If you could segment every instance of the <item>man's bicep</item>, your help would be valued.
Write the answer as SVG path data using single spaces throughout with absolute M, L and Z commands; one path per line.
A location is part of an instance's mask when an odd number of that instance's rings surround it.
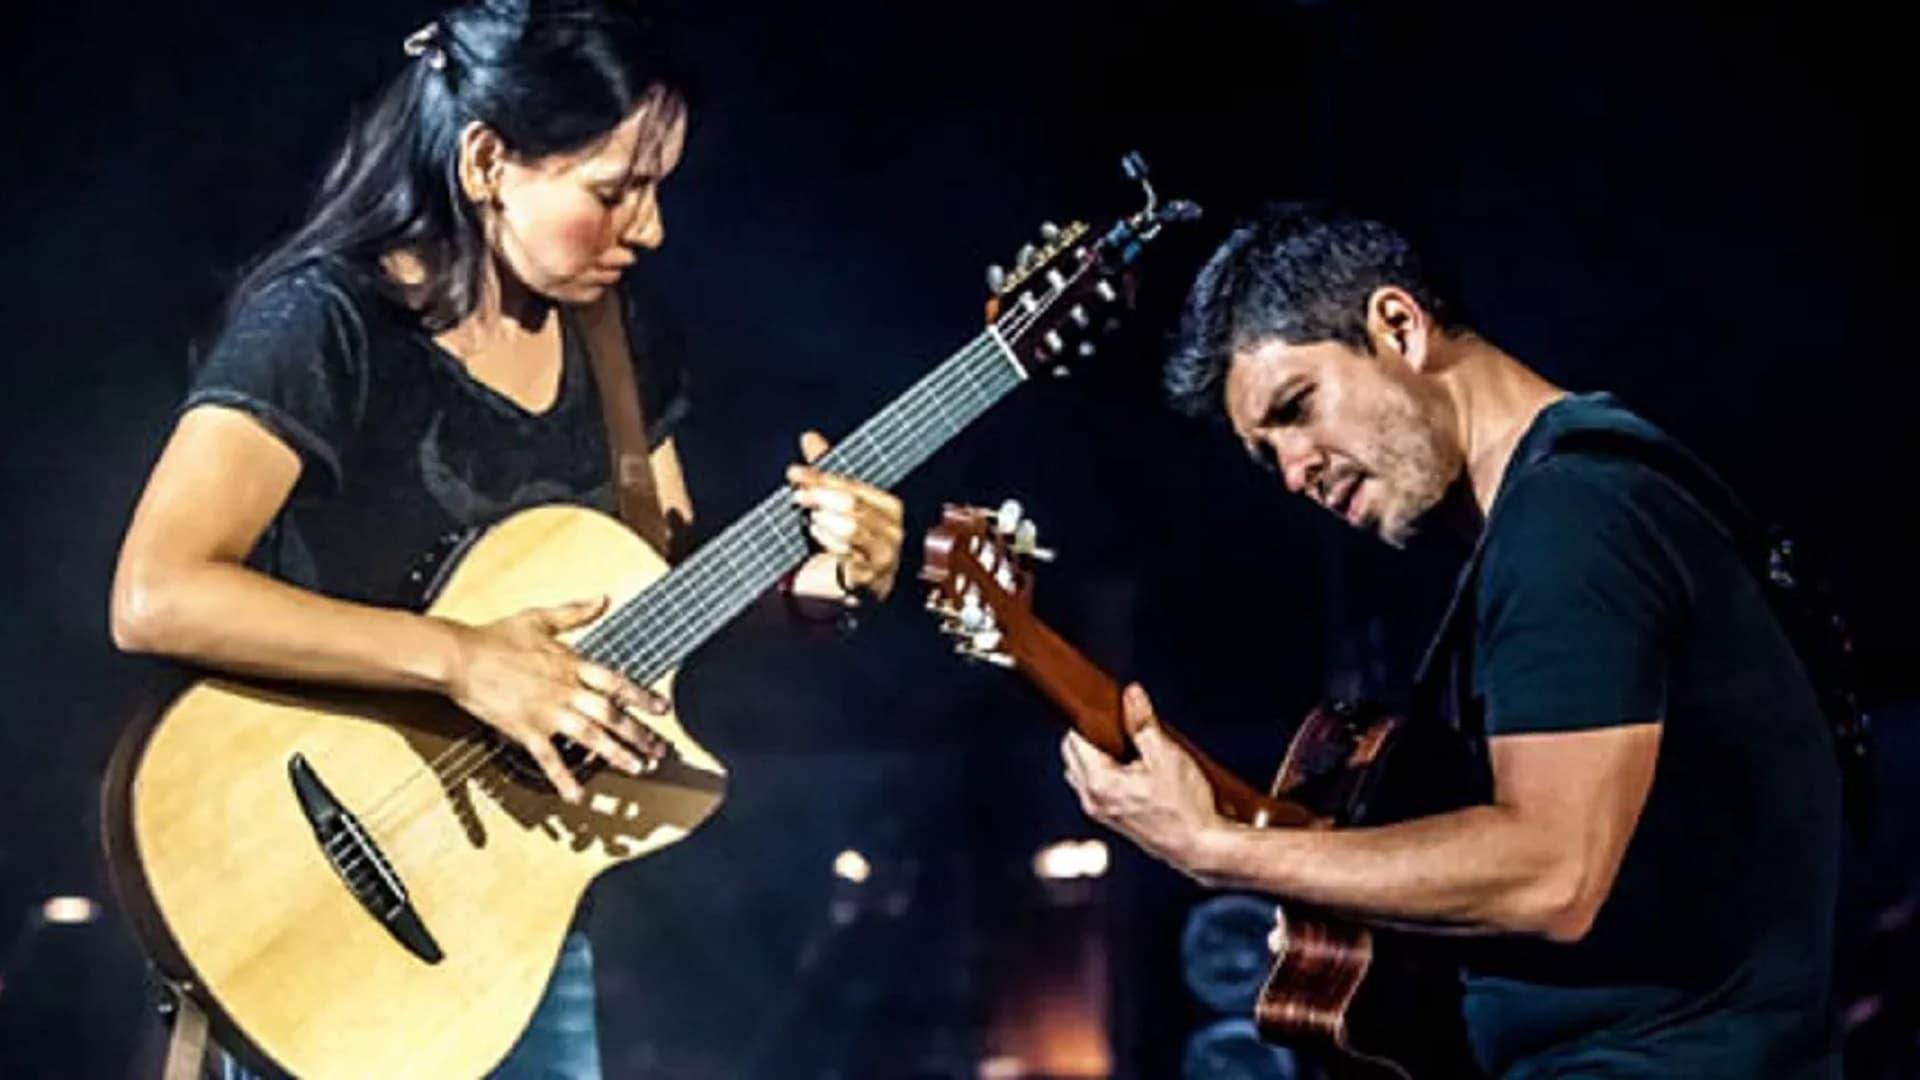
M 1609 892 L 1650 791 L 1658 757 L 1662 724 L 1651 721 L 1588 730 L 1504 735 L 1488 740 L 1496 803 L 1523 822 L 1550 835 L 1563 852 L 1575 857 L 1580 892 L 1596 908 Z

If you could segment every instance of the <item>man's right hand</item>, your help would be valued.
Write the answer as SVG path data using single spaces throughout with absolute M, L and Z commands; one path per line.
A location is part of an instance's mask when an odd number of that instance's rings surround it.
M 606 598 L 527 610 L 479 627 L 454 623 L 457 656 L 447 683 L 446 697 L 527 750 L 562 797 L 572 804 L 583 800 L 585 791 L 566 765 L 552 739 L 563 735 L 620 769 L 637 775 L 652 770 L 669 750 L 669 743 L 629 715 L 633 710 L 662 715 L 670 710 L 670 702 L 609 668 L 585 660 L 556 639 L 556 635 L 589 624 L 606 609 Z

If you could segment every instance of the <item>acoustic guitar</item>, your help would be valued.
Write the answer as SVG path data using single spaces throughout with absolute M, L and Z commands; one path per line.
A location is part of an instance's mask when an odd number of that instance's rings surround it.
M 1415 937 L 1307 908 L 1278 908 L 1279 946 L 1256 1003 L 1254 1019 L 1263 1039 L 1317 1057 L 1334 1075 L 1362 1077 L 1462 1077 L 1474 1074 L 1458 1011 L 1458 979 L 1432 948 Z M 921 579 L 930 586 L 927 604 L 966 658 L 1018 670 L 1060 710 L 1070 728 L 1115 760 L 1130 760 L 1135 752 L 1124 725 L 1120 685 L 1033 613 L 1034 562 L 1051 560 L 1053 552 L 1038 546 L 1036 525 L 1011 500 L 995 510 L 949 504 L 925 539 Z M 1391 803 L 1383 790 L 1390 763 L 1413 758 L 1415 736 L 1404 718 L 1381 709 L 1341 704 L 1318 707 L 1299 725 L 1269 791 L 1245 782 L 1163 721 L 1161 730 L 1194 758 L 1223 817 L 1253 827 L 1334 828 L 1378 819 Z
M 162 975 L 206 1012 L 215 1038 L 255 1068 L 307 1077 L 481 1076 L 503 1059 L 534 1011 L 582 894 L 598 874 L 683 840 L 715 811 L 727 789 L 727 769 L 672 715 L 641 718 L 672 746 L 661 769 L 638 778 L 607 768 L 561 739 L 567 762 L 588 792 L 580 806 L 562 801 L 525 753 L 437 696 L 335 690 L 207 674 L 125 732 L 103 785 L 103 841 L 119 901 Z M 581 654 L 665 694 L 679 665 L 808 553 L 803 518 L 783 486 L 675 568 L 612 517 L 575 506 L 542 506 L 510 516 L 450 555 L 430 588 L 429 613 L 473 625 L 587 595 L 609 595 L 609 613 L 566 640 Z M 997 287 L 996 314 L 981 333 L 837 444 L 819 466 L 890 488 L 1036 371 L 1063 368 L 1089 352 L 1131 300 L 1130 266 L 1166 223 L 1199 215 L 1191 203 L 1159 203 L 1147 186 L 1145 207 L 1098 232 L 1080 223 L 1051 231 Z M 1144 167 L 1130 154 L 1129 173 L 1145 187 Z

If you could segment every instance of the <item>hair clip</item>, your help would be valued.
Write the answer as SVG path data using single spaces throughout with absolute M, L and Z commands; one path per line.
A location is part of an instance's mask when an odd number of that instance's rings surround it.
M 439 43 L 441 27 L 436 19 L 427 23 L 406 37 L 403 43 L 403 50 L 407 56 L 414 58 L 424 58 L 429 67 L 437 71 L 444 71 L 447 60 L 446 53 Z

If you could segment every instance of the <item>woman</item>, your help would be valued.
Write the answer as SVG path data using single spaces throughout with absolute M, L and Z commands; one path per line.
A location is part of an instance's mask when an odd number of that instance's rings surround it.
M 631 714 L 667 706 L 611 669 L 582 661 L 553 637 L 599 615 L 603 597 L 522 613 L 490 625 L 466 626 L 412 612 L 406 558 L 535 503 L 570 501 L 611 508 L 609 452 L 592 372 L 570 308 L 600 301 L 641 251 L 663 242 L 659 188 L 679 160 L 687 126 L 683 86 L 643 17 L 619 3 L 479 0 L 451 10 L 406 40 L 409 63 L 348 135 L 303 226 L 259 262 L 236 290 L 222 335 L 195 375 L 176 427 L 153 469 L 122 546 L 110 616 L 117 646 L 238 673 L 440 693 L 528 750 L 570 800 L 582 793 L 551 742 L 563 734 L 626 770 L 641 771 L 662 745 Z M 884 596 L 893 584 L 902 532 L 900 502 L 860 483 L 797 465 L 787 472 L 820 549 L 792 579 L 795 594 L 850 602 L 862 591 Z M 544 1003 L 502 1072 L 598 1076 L 588 950 L 576 927 Z M 693 513 L 670 431 L 679 410 L 669 371 L 637 370 L 652 428 L 651 467 L 662 511 L 687 522 Z M 809 462 L 826 448 L 812 432 L 801 443 Z

